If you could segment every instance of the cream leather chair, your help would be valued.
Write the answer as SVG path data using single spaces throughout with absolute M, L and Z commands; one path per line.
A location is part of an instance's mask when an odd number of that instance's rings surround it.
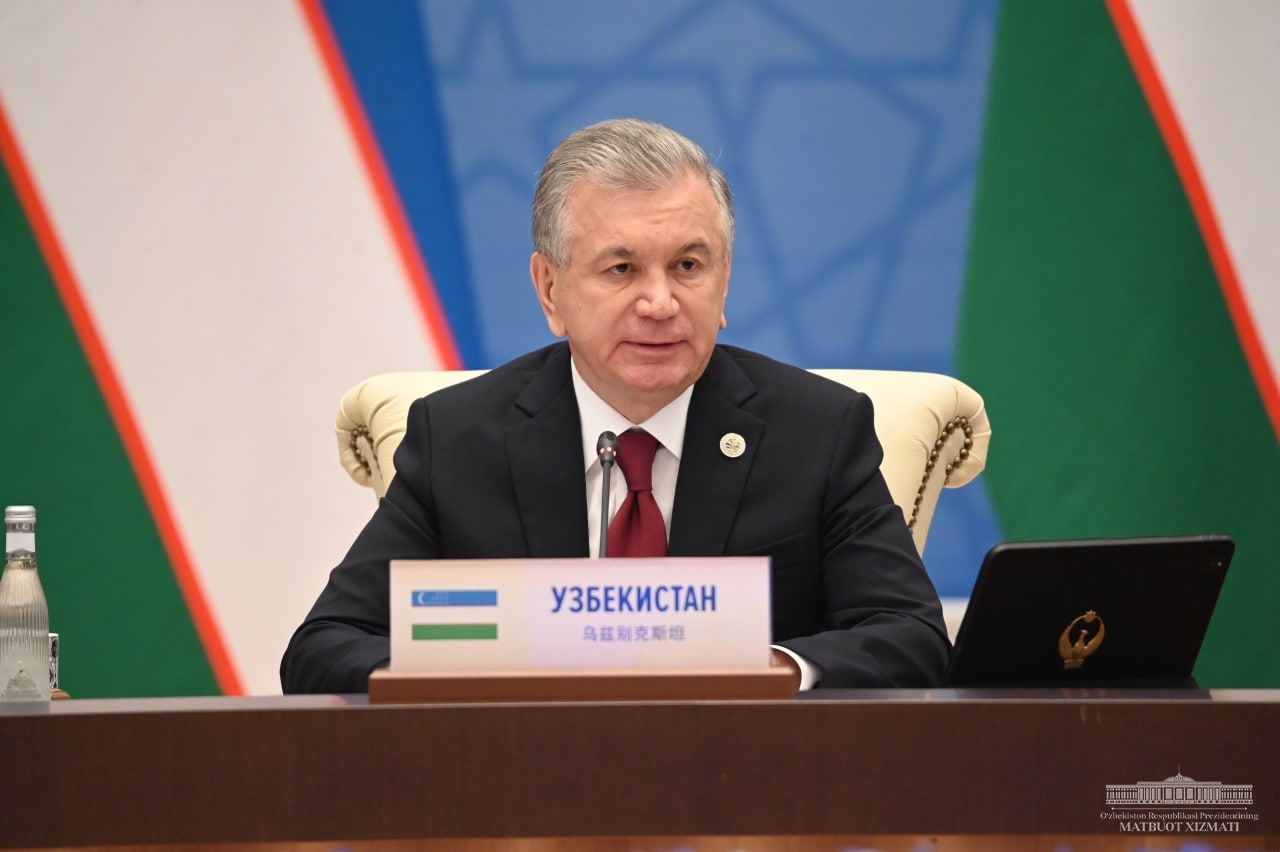
M 869 394 L 874 403 L 876 430 L 886 453 L 880 469 L 911 530 L 918 550 L 923 555 L 931 521 L 943 487 L 958 488 L 973 480 L 984 468 L 991 431 L 980 394 L 955 378 L 929 373 L 867 370 L 829 369 L 811 371 Z M 479 375 L 484 371 L 435 371 L 378 374 L 350 389 L 341 400 L 336 427 L 341 462 L 351 477 L 381 498 L 394 475 L 394 453 L 403 437 L 409 405 L 416 399 L 447 386 Z

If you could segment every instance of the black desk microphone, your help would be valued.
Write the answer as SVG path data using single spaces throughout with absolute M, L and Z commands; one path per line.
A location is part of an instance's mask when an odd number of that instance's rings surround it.
M 605 431 L 600 434 L 597 441 L 597 453 L 599 457 L 602 469 L 602 480 L 599 547 L 598 551 L 600 558 L 605 558 L 607 554 L 607 545 L 609 521 L 610 477 L 615 461 L 618 448 L 617 436 L 612 431 Z

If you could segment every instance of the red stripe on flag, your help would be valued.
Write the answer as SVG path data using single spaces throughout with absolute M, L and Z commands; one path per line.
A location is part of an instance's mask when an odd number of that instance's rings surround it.
M 146 501 L 195 627 L 220 688 L 225 695 L 244 694 L 240 679 L 233 665 L 196 573 L 126 395 L 99 334 L 79 284 L 24 157 L 16 135 L 12 130 L 4 104 L 0 98 L 0 157 L 11 178 L 15 190 L 76 335 L 96 380 Z
M 1200 228 L 1245 356 L 1278 440 L 1280 440 L 1280 387 L 1264 349 L 1209 196 L 1181 124 L 1127 0 L 1106 0 L 1117 31 L 1173 160 Z
M 325 66 L 389 228 L 420 310 L 420 318 L 443 369 L 461 369 L 462 361 L 424 258 L 417 244 L 337 43 L 319 0 L 299 0 L 317 48 Z

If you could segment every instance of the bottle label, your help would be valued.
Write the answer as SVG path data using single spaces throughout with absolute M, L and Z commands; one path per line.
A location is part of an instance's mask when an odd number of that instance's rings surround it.
M 3 692 L 0 692 L 0 698 L 7 700 L 40 700 L 42 697 L 32 677 L 24 668 L 20 668 L 5 686 Z

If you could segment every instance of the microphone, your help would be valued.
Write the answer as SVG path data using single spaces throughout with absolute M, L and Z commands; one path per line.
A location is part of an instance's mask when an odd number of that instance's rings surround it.
M 597 452 L 602 468 L 602 480 L 599 545 L 598 552 L 601 558 L 607 557 L 607 545 L 609 521 L 610 476 L 616 458 L 618 447 L 617 435 L 610 431 L 605 431 L 600 434 L 597 441 Z

